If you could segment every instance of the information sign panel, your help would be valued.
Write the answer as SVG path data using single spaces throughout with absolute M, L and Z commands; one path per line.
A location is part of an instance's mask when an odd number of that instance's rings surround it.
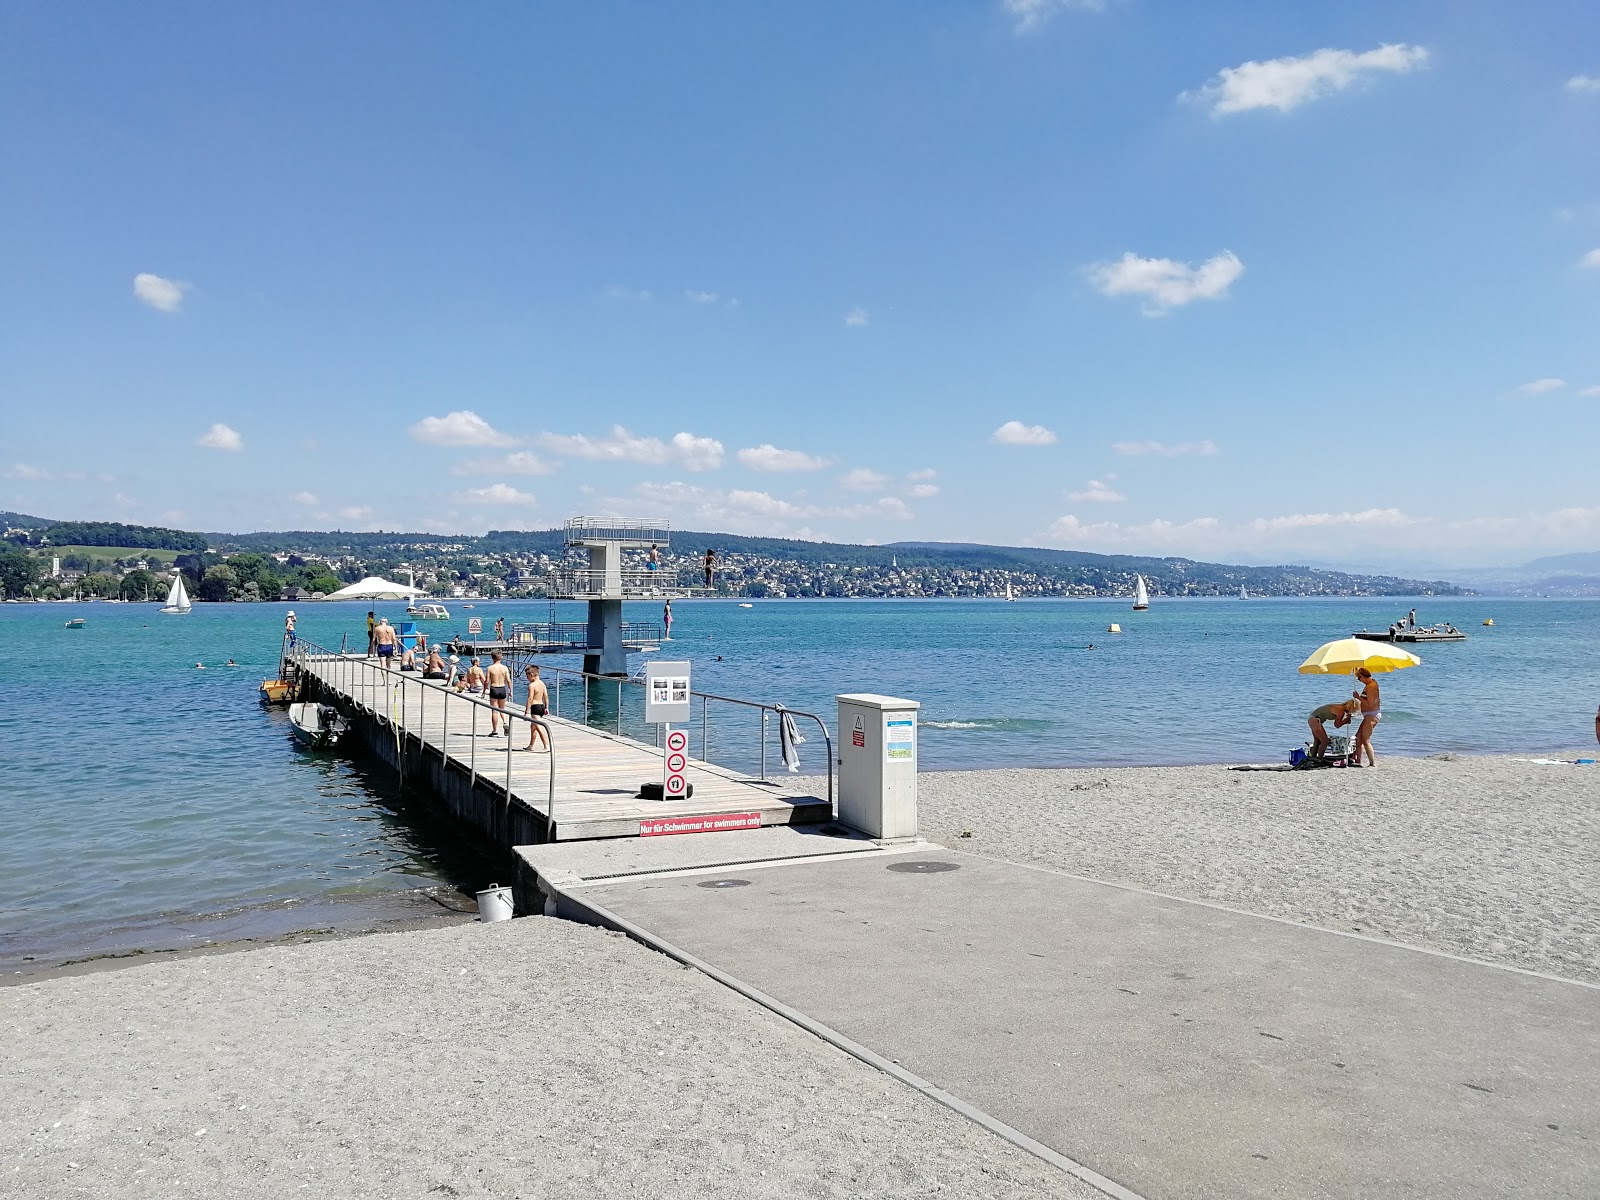
M 647 661 L 645 665 L 645 722 L 660 724 L 681 724 L 690 721 L 690 697 L 691 693 L 690 666 L 688 662 Z

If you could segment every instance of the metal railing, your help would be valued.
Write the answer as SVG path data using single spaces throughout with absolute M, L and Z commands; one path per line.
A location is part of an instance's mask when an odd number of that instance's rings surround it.
M 747 770 L 754 766 L 762 783 L 774 782 L 768 778 L 768 748 L 774 715 L 781 721 L 783 715 L 814 722 L 824 737 L 827 769 L 827 795 L 831 807 L 834 801 L 834 757 L 831 735 L 825 721 L 816 714 L 772 704 L 691 691 L 691 723 L 693 728 L 693 704 L 699 700 L 700 761 Z M 540 666 L 551 695 L 551 715 L 562 716 L 563 680 L 567 696 L 578 690 L 582 696 L 582 724 L 661 749 L 660 725 L 647 725 L 643 720 L 644 685 L 643 680 L 596 674 L 560 667 Z M 738 725 L 722 717 L 712 718 L 711 704 L 757 710 L 760 714 L 757 753 L 723 752 L 719 740 L 729 734 L 738 739 Z M 732 762 L 719 762 L 712 757 L 714 734 L 719 741 L 715 752 Z M 614 697 L 614 705 L 601 705 L 601 698 Z
M 590 542 L 619 542 L 647 546 L 653 544 L 664 549 L 670 544 L 670 523 L 660 520 L 646 520 L 588 516 L 569 518 L 564 524 L 565 542 L 568 546 L 586 545 Z
M 549 751 L 546 816 L 550 840 L 556 840 L 555 784 L 557 767 L 553 729 L 547 720 L 508 708 L 500 710 L 485 697 L 455 690 L 453 677 L 442 680 L 424 678 L 420 671 L 401 671 L 397 666 L 387 669 L 365 655 L 334 651 L 297 637 L 292 644 L 286 636 L 282 656 L 302 677 L 315 677 L 342 698 L 395 729 L 397 745 L 402 734 L 413 736 L 424 753 L 428 748 L 426 717 L 431 692 L 441 709 L 441 730 L 436 748 L 443 763 L 452 760 L 448 746 L 452 699 L 459 714 L 464 703 L 470 713 L 468 732 L 470 742 L 466 765 L 474 787 L 479 776 L 476 757 L 481 708 L 490 710 L 488 721 L 492 731 L 501 720 L 505 722 L 506 751 L 503 787 L 508 807 L 512 798 L 512 731 L 517 720 L 531 727 L 542 728 Z M 411 684 L 418 686 L 417 730 L 408 727 Z M 396 753 L 397 768 L 404 783 L 404 754 Z
M 587 568 L 560 568 L 549 577 L 549 587 L 553 593 L 570 598 L 644 598 L 665 597 L 703 589 L 703 581 L 697 582 L 692 573 L 689 582 L 684 582 L 685 571 L 662 568 L 655 570 L 629 568 L 609 577 L 606 571 Z
M 560 649 L 578 651 L 589 649 L 589 627 L 587 622 L 551 622 L 513 623 L 509 628 L 508 644 L 513 648 L 540 652 Z M 657 622 L 632 622 L 622 622 L 622 637 L 625 642 L 659 642 L 663 635 L 663 626 Z

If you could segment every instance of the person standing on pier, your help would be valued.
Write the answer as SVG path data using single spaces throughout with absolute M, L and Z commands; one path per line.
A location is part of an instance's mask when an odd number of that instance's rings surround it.
M 536 665 L 530 665 L 524 669 L 528 687 L 528 693 L 525 709 L 525 716 L 543 718 L 548 714 L 548 689 L 540 678 L 540 668 Z M 543 752 L 550 752 L 550 744 L 543 726 L 530 721 L 529 740 L 526 750 L 535 750 L 538 742 L 543 742 Z
M 368 638 L 367 657 L 373 656 L 375 649 L 375 629 L 376 625 L 374 612 L 369 610 L 366 619 L 366 623 Z
M 395 655 L 398 641 L 396 633 L 385 617 L 379 619 L 373 631 L 373 642 L 377 655 L 384 670 L 390 670 Z
M 286 615 L 285 620 L 285 636 L 288 648 L 293 649 L 296 643 L 295 626 L 296 628 L 296 617 L 294 611 L 290 610 Z
M 502 663 L 502 653 L 498 650 L 491 652 L 491 663 L 484 675 L 491 709 L 491 726 L 490 737 L 497 737 L 501 719 L 506 710 L 506 705 L 511 693 L 512 681 L 511 671 Z M 509 723 L 507 719 L 507 734 L 509 738 Z
M 494 636 L 496 641 L 503 643 L 505 639 L 504 618 L 501 617 L 496 619 L 494 626 Z

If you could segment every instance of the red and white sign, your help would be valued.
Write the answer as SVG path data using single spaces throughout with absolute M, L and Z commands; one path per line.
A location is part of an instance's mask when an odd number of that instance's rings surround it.
M 757 812 L 731 814 L 713 814 L 644 820 L 639 822 L 639 836 L 643 837 L 751 829 L 761 827 L 761 814 Z
M 666 740 L 666 753 L 664 757 L 663 800 L 686 799 L 688 788 L 686 776 L 687 762 L 686 752 L 688 743 L 687 734 L 680 730 L 669 730 Z
M 865 730 L 863 718 L 858 714 L 855 719 L 851 734 L 852 747 L 865 748 Z
M 688 744 L 688 738 L 686 733 L 680 730 L 675 730 L 668 733 L 667 738 L 667 749 L 672 752 L 685 752 Z

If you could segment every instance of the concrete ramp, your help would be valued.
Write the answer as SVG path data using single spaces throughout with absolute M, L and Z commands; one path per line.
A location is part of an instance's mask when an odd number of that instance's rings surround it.
M 1201 905 L 925 845 L 897 851 L 875 848 L 782 864 L 695 868 L 600 880 L 577 871 L 555 890 L 592 920 L 625 921 L 879 1055 L 1046 1147 L 1116 1182 L 1107 1190 L 1162 1200 L 1265 1198 L 1593 1197 L 1600 1194 L 1600 989 Z

